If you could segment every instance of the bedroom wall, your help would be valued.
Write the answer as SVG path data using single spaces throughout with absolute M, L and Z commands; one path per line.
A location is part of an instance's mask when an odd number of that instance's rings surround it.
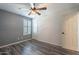
M 51 10 L 51 7 L 49 7 L 53 4 L 49 4 L 48 10 L 46 12 L 48 13 L 44 14 L 46 13 L 40 13 L 43 15 L 39 16 L 35 16 L 34 20 L 33 18 L 34 23 L 34 27 L 33 32 L 34 30 L 33 37 L 34 39 L 45 42 L 56 45 L 61 46 L 61 31 L 62 33 L 61 29 L 63 20 L 58 13 L 55 12 L 55 10 Z M 49 13 L 49 11 L 50 11 L 50 12 Z
M 24 17 L 16 14 L 11 13 L 6 11 L 0 10 L 0 46 L 9 44 L 10 43 L 19 42 L 17 41 L 22 41 L 23 39 L 23 19 L 28 19 L 28 17 Z M 30 19 L 30 18 L 29 17 L 29 19 Z

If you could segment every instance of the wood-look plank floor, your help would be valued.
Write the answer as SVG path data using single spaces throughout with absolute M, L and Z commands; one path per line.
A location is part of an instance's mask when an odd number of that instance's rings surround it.
M 79 53 L 79 52 L 74 51 L 62 48 L 62 47 L 57 46 L 46 43 L 38 41 L 33 39 L 34 40 L 31 40 L 17 44 L 3 48 L 0 48 L 0 55 L 78 55 Z

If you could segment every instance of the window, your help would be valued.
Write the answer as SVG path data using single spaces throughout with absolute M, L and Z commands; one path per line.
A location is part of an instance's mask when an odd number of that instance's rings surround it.
M 31 28 L 32 30 L 31 25 L 31 20 L 24 19 L 23 24 L 23 35 L 27 35 L 31 34 Z

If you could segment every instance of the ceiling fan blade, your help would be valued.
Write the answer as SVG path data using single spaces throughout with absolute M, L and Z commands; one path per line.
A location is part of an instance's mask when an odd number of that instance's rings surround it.
M 33 11 L 39 15 L 40 15 L 42 14 L 36 11 Z
M 38 8 L 35 10 L 46 10 L 48 8 L 45 7 L 41 7 L 43 8 Z
M 33 12 L 29 12 L 28 15 L 29 15 Z

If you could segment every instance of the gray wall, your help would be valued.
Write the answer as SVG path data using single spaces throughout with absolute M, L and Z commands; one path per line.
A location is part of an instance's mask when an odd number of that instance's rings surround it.
M 23 40 L 23 19 L 30 19 L 32 18 L 25 17 L 15 14 L 11 13 L 6 11 L 0 10 L 0 46 L 4 45 L 15 42 Z M 31 38 L 30 36 L 29 38 Z M 19 40 L 18 41 L 18 39 L 19 39 Z

